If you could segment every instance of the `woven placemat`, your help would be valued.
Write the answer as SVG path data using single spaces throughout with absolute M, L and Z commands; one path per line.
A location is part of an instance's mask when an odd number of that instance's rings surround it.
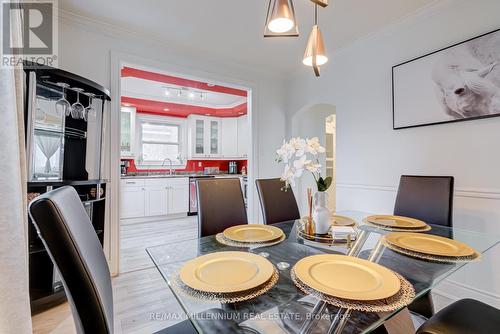
M 380 225 L 372 223 L 365 219 L 365 220 L 362 221 L 368 226 L 387 231 L 398 232 L 416 232 L 414 233 L 422 232 L 426 232 L 432 230 L 431 226 L 427 225 L 425 227 L 421 228 L 394 228 L 387 226 Z
M 291 277 L 296 286 L 303 292 L 314 296 L 330 304 L 340 308 L 343 308 L 365 312 L 388 312 L 399 309 L 406 306 L 412 302 L 415 297 L 415 292 L 413 287 L 409 281 L 397 273 L 395 274 L 401 282 L 401 287 L 398 293 L 389 298 L 370 301 L 361 301 L 345 299 L 340 298 L 325 294 L 314 289 L 299 280 L 295 273 L 294 268 L 291 269 Z
M 269 291 L 277 282 L 279 278 L 279 273 L 275 267 L 273 273 L 269 280 L 263 284 L 255 288 L 240 292 L 230 293 L 210 293 L 194 289 L 183 283 L 179 276 L 179 272 L 174 273 L 170 278 L 170 286 L 176 291 L 186 296 L 191 298 L 210 302 L 231 303 L 239 302 L 255 298 Z
M 481 254 L 476 251 L 471 256 L 455 257 L 439 256 L 428 254 L 421 253 L 410 250 L 405 249 L 392 244 L 383 236 L 381 239 L 382 244 L 386 247 L 398 253 L 402 254 L 406 256 L 412 257 L 431 262 L 446 263 L 462 263 L 466 262 L 477 261 L 481 259 Z
M 227 238 L 222 234 L 224 233 L 218 233 L 216 236 L 216 240 L 220 243 L 225 245 L 234 247 L 253 248 L 265 247 L 275 245 L 280 243 L 286 239 L 286 235 L 284 234 L 279 238 L 276 240 L 268 242 L 254 242 L 250 243 L 233 241 L 233 240 Z

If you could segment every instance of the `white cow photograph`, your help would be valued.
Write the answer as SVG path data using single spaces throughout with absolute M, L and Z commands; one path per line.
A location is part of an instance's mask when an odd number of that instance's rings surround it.
M 393 91 L 393 128 L 397 129 L 457 121 L 500 116 L 500 30 L 492 32 L 406 62 L 393 67 L 392 71 Z

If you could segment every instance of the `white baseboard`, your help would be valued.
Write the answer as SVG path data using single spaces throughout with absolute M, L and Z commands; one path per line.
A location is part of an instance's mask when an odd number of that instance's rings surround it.
M 450 279 L 447 279 L 442 282 L 434 289 L 432 290 L 434 294 L 440 295 L 454 301 L 465 298 L 470 298 L 478 300 L 495 307 L 500 308 L 500 295 L 495 294 L 460 282 L 455 281 Z
M 158 221 L 170 220 L 175 219 L 184 218 L 188 217 L 187 213 L 183 213 L 181 214 L 177 214 L 158 216 L 146 217 L 134 218 L 120 219 L 120 224 L 123 225 L 135 224 L 140 223 L 144 223 Z

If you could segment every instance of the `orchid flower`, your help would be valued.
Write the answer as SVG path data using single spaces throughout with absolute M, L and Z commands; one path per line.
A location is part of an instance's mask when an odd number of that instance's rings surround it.
M 299 137 L 291 138 L 288 142 L 284 141 L 282 146 L 276 151 L 277 157 L 277 161 L 286 165 L 280 180 L 285 181 L 285 190 L 290 186 L 294 187 L 296 183 L 296 179 L 301 177 L 306 170 L 311 173 L 317 185 L 319 191 L 326 191 L 333 181 L 331 177 L 322 178 L 321 173 L 321 169 L 322 165 L 319 162 L 319 155 L 326 152 L 325 148 L 321 146 L 318 137 L 303 139 Z

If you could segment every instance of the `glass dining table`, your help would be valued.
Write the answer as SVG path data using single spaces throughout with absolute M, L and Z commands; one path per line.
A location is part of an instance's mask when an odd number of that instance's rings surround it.
M 297 236 L 296 225 L 300 221 L 288 221 L 273 225 L 282 229 L 286 235 L 286 239 L 277 245 L 254 248 L 246 248 L 227 246 L 219 243 L 214 236 L 205 237 L 150 247 L 146 249 L 151 258 L 185 313 L 185 317 L 190 320 L 198 332 L 203 333 L 335 333 L 369 333 L 396 315 L 405 308 L 398 309 L 391 312 L 378 313 L 364 312 L 337 308 L 301 291 L 292 280 L 290 271 L 296 262 L 307 256 L 328 253 L 349 255 L 370 260 L 399 273 L 414 286 L 416 299 L 427 293 L 444 279 L 464 266 L 467 262 L 453 263 L 444 263 L 432 262 L 403 255 L 385 247 L 380 241 L 381 237 L 390 232 L 364 224 L 363 219 L 369 214 L 355 211 L 344 211 L 337 214 L 352 218 L 357 222 L 358 234 L 356 241 L 347 246 L 327 246 L 309 242 Z M 199 299 L 183 293 L 174 288 L 172 278 L 187 261 L 206 254 L 224 251 L 242 251 L 263 255 L 280 269 L 278 282 L 269 291 L 251 300 L 229 304 Z M 467 244 L 483 254 L 499 243 L 499 237 L 477 232 L 431 225 L 431 231 L 425 232 L 454 239 Z

